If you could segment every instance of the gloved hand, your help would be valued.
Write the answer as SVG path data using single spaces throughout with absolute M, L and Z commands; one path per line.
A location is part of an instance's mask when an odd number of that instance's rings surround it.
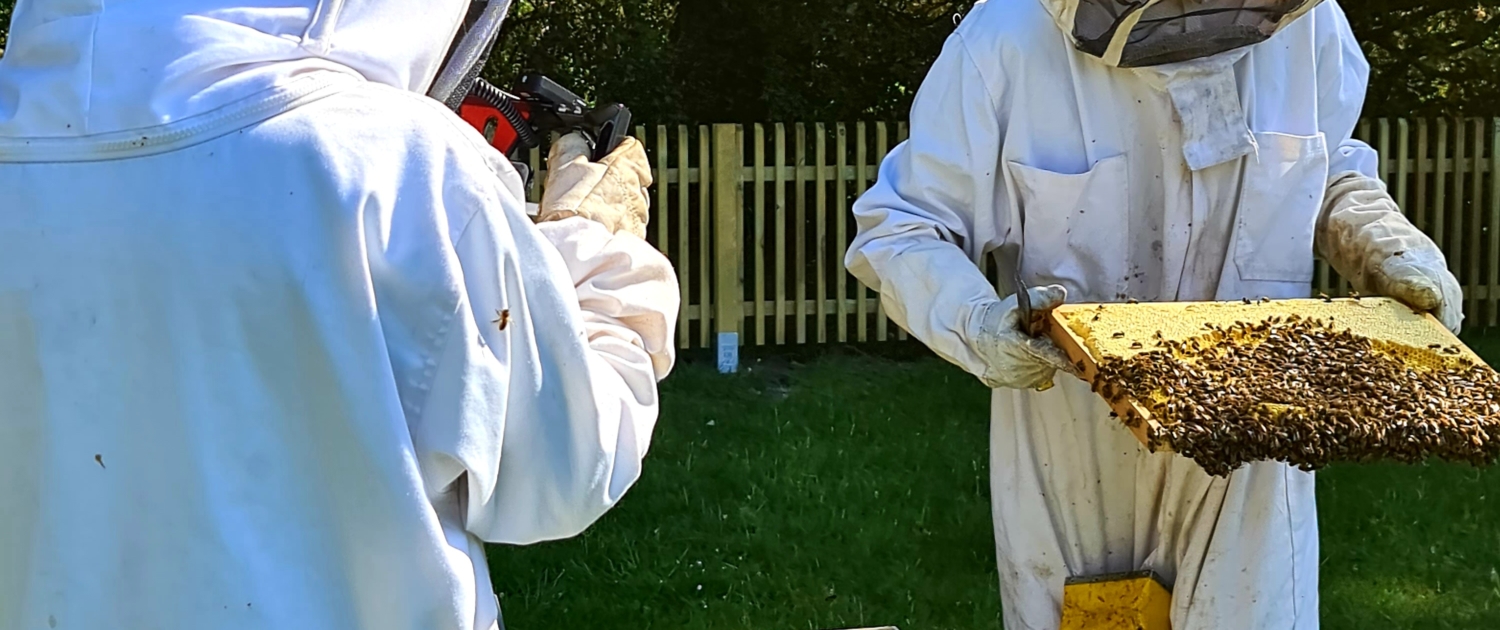
M 612 232 L 627 232 L 645 238 L 649 206 L 647 188 L 654 182 L 642 144 L 632 137 L 625 138 L 617 148 L 598 162 L 589 162 L 589 145 L 580 133 L 574 132 L 560 138 L 551 148 L 548 160 L 549 169 L 537 222 L 544 222 L 579 216 L 601 223 Z
M 1021 330 L 1021 316 L 1016 297 L 1012 295 L 1002 300 L 995 300 L 976 309 L 971 319 L 966 339 L 970 347 L 986 364 L 986 371 L 980 378 L 985 385 L 992 388 L 1035 389 L 1040 391 L 1051 387 L 1053 377 L 1058 370 L 1076 374 L 1076 368 L 1070 363 L 1066 354 L 1048 339 L 1031 337 Z M 1046 311 L 1061 305 L 1066 301 L 1066 290 L 1060 286 L 1032 287 L 1029 292 L 1033 311 Z
M 1394 298 L 1416 309 L 1430 312 L 1454 333 L 1459 332 L 1464 318 L 1461 287 L 1449 268 L 1440 247 L 1405 218 L 1380 181 L 1356 172 L 1347 172 L 1334 177 L 1328 189 L 1316 236 L 1319 250 L 1327 261 L 1360 292 Z

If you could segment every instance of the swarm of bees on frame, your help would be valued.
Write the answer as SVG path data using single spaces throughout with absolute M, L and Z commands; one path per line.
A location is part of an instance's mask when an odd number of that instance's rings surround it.
M 1410 463 L 1436 458 L 1482 466 L 1493 463 L 1500 454 L 1500 374 L 1488 366 L 1468 360 L 1457 347 L 1424 348 L 1422 352 L 1444 358 L 1440 370 L 1403 361 L 1398 351 L 1318 320 L 1288 316 L 1223 328 L 1207 325 L 1203 335 L 1181 342 L 1154 338 L 1154 348 L 1127 358 L 1114 357 L 1100 363 L 1094 389 L 1112 401 L 1126 395 L 1144 407 L 1156 422 L 1147 433 L 1151 449 L 1167 448 L 1192 459 L 1211 475 L 1224 476 L 1250 461 L 1277 460 L 1311 471 L 1341 461 L 1391 460 Z M 1142 420 L 1131 415 L 1125 422 L 1137 428 Z

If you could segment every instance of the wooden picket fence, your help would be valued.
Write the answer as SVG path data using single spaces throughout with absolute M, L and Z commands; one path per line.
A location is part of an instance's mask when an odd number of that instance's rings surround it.
M 887 318 L 876 295 L 843 270 L 842 260 L 855 231 L 850 205 L 873 182 L 884 155 L 908 135 L 905 122 L 646 126 L 635 128 L 655 168 L 649 240 L 670 257 L 679 275 L 682 302 L 677 341 L 680 348 L 718 348 L 721 366 L 732 370 L 740 346 L 865 342 L 905 339 L 907 334 Z M 1500 118 L 1380 119 L 1362 121 L 1355 135 L 1378 149 L 1380 174 L 1411 219 L 1442 246 L 1464 289 L 1470 326 L 1494 327 L 1500 317 L 1500 178 Z M 1312 293 L 1342 294 L 1348 287 L 1320 260 Z M 530 160 L 538 182 L 545 180 L 540 150 Z

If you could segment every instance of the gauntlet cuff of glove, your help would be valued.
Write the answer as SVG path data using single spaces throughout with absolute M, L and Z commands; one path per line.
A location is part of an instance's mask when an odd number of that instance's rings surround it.
M 984 361 L 983 372 L 975 375 L 985 386 L 993 389 L 1001 387 L 1004 380 L 989 358 L 993 353 L 988 349 L 1000 343 L 998 332 L 1004 315 L 1004 303 L 998 300 L 988 300 L 972 309 L 967 321 L 965 339 L 971 350 Z

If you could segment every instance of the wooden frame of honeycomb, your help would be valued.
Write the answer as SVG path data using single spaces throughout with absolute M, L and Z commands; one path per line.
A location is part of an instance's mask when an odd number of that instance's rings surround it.
M 1152 409 L 1173 411 L 1195 402 L 1174 400 L 1171 384 L 1153 390 L 1148 400 L 1101 376 L 1101 371 L 1116 375 L 1118 366 L 1134 361 L 1137 365 L 1164 352 L 1193 366 L 1194 357 L 1242 356 L 1258 344 L 1267 348 L 1283 334 L 1301 336 L 1291 345 L 1316 349 L 1355 339 L 1368 353 L 1359 364 L 1399 365 L 1401 373 L 1432 375 L 1464 370 L 1483 375 L 1483 381 L 1454 380 L 1460 408 L 1444 408 L 1434 415 L 1472 415 L 1481 421 L 1461 420 L 1465 434 L 1442 419 L 1444 439 L 1471 439 L 1486 452 L 1500 412 L 1496 394 L 1487 389 L 1494 371 L 1433 317 L 1385 298 L 1307 299 L 1303 300 L 1243 300 L 1239 302 L 1079 305 L 1065 305 L 1049 313 L 1047 334 L 1070 356 L 1083 379 L 1092 384 L 1145 447 L 1154 450 L 1173 450 L 1162 436 L 1170 434 Z M 1275 447 L 1295 449 L 1302 443 L 1342 447 L 1340 436 L 1306 436 L 1304 427 L 1292 432 L 1277 425 L 1272 410 L 1265 421 L 1290 444 Z M 1364 448 L 1386 439 L 1385 430 L 1349 422 L 1338 423 L 1340 431 L 1381 434 L 1356 436 Z M 1339 403 L 1365 416 L 1380 416 L 1358 399 L 1360 382 L 1339 393 L 1356 401 Z M 1409 410 L 1394 410 L 1391 423 L 1414 417 Z M 1246 391 L 1248 381 L 1234 381 L 1226 376 L 1226 386 Z M 1239 374 L 1264 374 L 1261 368 L 1241 369 L 1235 364 Z M 1266 407 L 1299 410 L 1297 404 L 1279 404 Z M 1336 458 L 1347 453 L 1319 453 L 1315 455 Z M 1244 439 L 1245 431 L 1235 431 L 1233 439 Z M 1197 387 L 1202 387 L 1202 373 L 1197 373 Z M 1474 459 L 1479 456 L 1467 451 L 1464 457 Z M 1217 439 L 1209 435 L 1200 444 Z M 1345 416 L 1347 408 L 1334 409 Z M 1309 329 L 1318 339 L 1307 338 Z M 1372 398 L 1378 389 L 1367 389 Z M 1203 434 L 1203 428 L 1187 427 Z

